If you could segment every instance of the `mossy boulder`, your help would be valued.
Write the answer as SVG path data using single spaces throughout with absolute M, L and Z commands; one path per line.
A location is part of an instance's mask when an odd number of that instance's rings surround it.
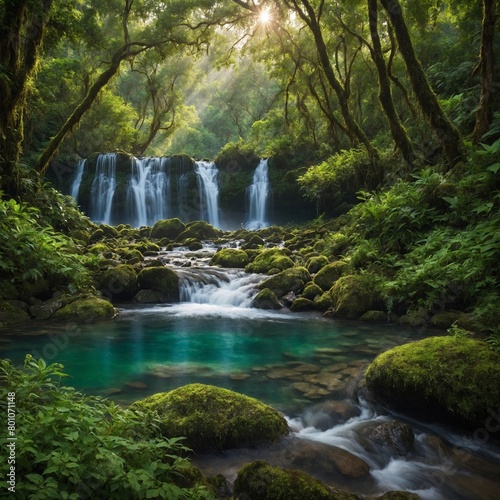
M 329 290 L 334 284 L 346 271 L 348 267 L 348 263 L 341 261 L 336 261 L 323 267 L 318 271 L 313 280 L 315 284 L 319 286 L 323 291 Z
M 236 499 L 255 500 L 352 500 L 362 498 L 356 495 L 334 489 L 317 479 L 312 477 L 305 473 L 297 470 L 291 470 L 273 466 L 261 460 L 244 465 L 239 471 L 234 486 L 234 495 Z
M 151 230 L 150 237 L 159 239 L 164 238 L 168 238 L 171 240 L 175 240 L 185 229 L 185 225 L 177 217 L 172 219 L 168 219 L 160 220 L 156 222 Z
M 449 310 L 451 311 L 447 311 L 435 314 L 431 319 L 431 324 L 439 328 L 447 329 L 451 327 L 455 322 L 457 322 L 464 313 L 457 311 Z
M 268 273 L 271 269 L 284 270 L 293 267 L 294 263 L 289 256 L 289 251 L 284 249 L 273 248 L 264 250 L 258 255 L 245 267 L 245 271 L 251 273 Z
M 221 235 L 221 231 L 213 227 L 212 225 L 205 221 L 194 221 L 187 224 L 182 232 L 177 236 L 177 240 L 181 241 L 188 238 L 194 238 L 202 240 L 214 239 Z
M 309 272 L 309 273 L 314 274 L 321 270 L 321 269 L 329 264 L 329 261 L 327 257 L 323 255 L 317 255 L 319 256 L 314 256 L 309 258 L 305 266 Z
M 0 301 L 0 326 L 4 325 L 8 325 L 22 323 L 26 322 L 30 320 L 30 316 L 26 311 L 19 307 L 17 307 L 11 303 L 7 301 Z
M 281 305 L 275 293 L 267 288 L 262 289 L 254 298 L 252 302 L 252 307 L 257 308 L 269 310 L 272 309 L 281 309 Z
M 397 491 L 391 491 L 384 494 L 376 498 L 375 500 L 421 500 L 420 496 L 416 494 L 411 492 Z
M 133 298 L 138 290 L 137 274 L 134 268 L 130 265 L 119 265 L 110 269 L 109 269 L 103 273 L 99 280 L 99 289 L 108 297 L 112 300 L 127 300 Z
M 328 291 L 329 292 L 325 292 L 320 296 L 316 297 L 314 300 L 315 307 L 318 311 L 325 312 L 333 307 L 334 303 L 333 298 L 330 292 Z
M 302 296 L 310 300 L 315 300 L 315 299 L 323 294 L 323 290 L 317 285 L 314 283 L 308 283 L 305 287 L 302 293 Z
M 256 445 L 264 442 L 271 441 L 288 434 L 288 426 L 283 416 L 274 409 L 255 399 L 223 388 L 201 384 L 190 384 L 166 393 L 158 393 L 137 402 L 132 406 L 147 411 L 157 411 L 160 419 L 160 431 L 167 437 L 186 436 L 185 445 L 198 452 L 218 450 Z
M 52 317 L 53 319 L 62 320 L 72 320 L 86 322 L 90 322 L 103 319 L 109 319 L 115 316 L 116 312 L 113 306 L 109 301 L 93 296 L 84 296 L 82 297 L 78 297 L 65 305 L 54 313 Z
M 388 316 L 386 312 L 377 310 L 369 310 L 360 317 L 361 322 L 362 321 L 369 322 L 385 322 L 388 320 Z
M 289 309 L 293 312 L 297 312 L 313 310 L 315 309 L 315 306 L 313 301 L 309 299 L 303 297 L 299 297 L 294 300 Z
M 307 270 L 303 267 L 293 267 L 293 268 L 285 270 L 265 280 L 257 286 L 261 290 L 267 288 L 274 292 L 277 297 L 281 297 L 290 292 L 300 293 L 304 288 L 306 283 L 310 282 L 310 276 Z
M 435 412 L 472 428 L 483 427 L 492 420 L 491 409 L 500 408 L 500 354 L 490 349 L 488 344 L 475 340 L 450 336 L 443 337 L 433 337 L 396 347 L 379 355 L 369 367 L 366 374 L 366 385 L 376 398 L 391 406 L 420 410 L 426 414 Z M 498 433 L 497 424 L 490 429 Z
M 242 246 L 243 249 L 255 249 L 259 248 L 265 244 L 265 242 L 263 238 L 257 234 L 252 234 L 254 235 L 250 235 L 250 236 Z
M 179 302 L 179 287 L 177 274 L 172 270 L 166 267 L 148 267 L 141 270 L 137 276 L 139 288 L 143 290 L 151 290 L 160 293 L 172 302 Z
M 364 275 L 353 275 L 343 276 L 337 280 L 330 291 L 334 302 L 334 316 L 349 319 L 357 319 L 369 310 L 376 310 L 383 307 L 383 302 L 379 291 L 373 276 L 368 274 Z
M 214 254 L 211 259 L 209 264 L 219 266 L 225 268 L 244 268 L 248 264 L 249 260 L 247 253 L 243 250 L 239 249 L 227 248 L 223 248 Z

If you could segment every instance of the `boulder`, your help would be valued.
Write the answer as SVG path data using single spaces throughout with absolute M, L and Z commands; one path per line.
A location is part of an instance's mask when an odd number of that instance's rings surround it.
M 292 267 L 294 268 L 287 269 L 261 282 L 258 287 L 261 290 L 268 288 L 274 292 L 278 298 L 283 296 L 291 291 L 294 292 L 299 293 L 303 290 L 306 283 L 310 281 L 310 276 L 307 270 L 303 267 Z
M 160 220 L 156 222 L 151 230 L 150 237 L 159 239 L 164 238 L 169 238 L 170 240 L 174 240 L 185 230 L 185 226 L 177 217 L 172 219 Z
M 134 268 L 130 265 L 119 265 L 107 270 L 102 274 L 99 280 L 99 289 L 111 300 L 128 300 L 134 297 L 138 290 L 137 274 Z
M 334 302 L 333 299 L 332 294 L 328 291 L 321 294 L 323 295 L 317 296 L 314 300 L 315 308 L 319 311 L 325 312 L 326 311 L 333 307 Z
M 151 290 L 160 293 L 169 299 L 170 302 L 179 302 L 179 287 L 177 274 L 172 270 L 166 267 L 148 267 L 141 270 L 137 276 L 137 279 L 140 289 L 145 290 Z
M 141 290 L 134 296 L 133 300 L 134 302 L 146 304 L 151 303 L 169 303 L 171 302 L 170 298 L 163 294 L 152 290 Z
M 303 297 L 298 297 L 300 298 L 295 299 L 291 305 L 289 309 L 293 312 L 298 312 L 305 311 L 314 310 L 315 308 L 314 302 L 308 299 Z
M 276 248 L 268 249 L 261 252 L 256 256 L 254 260 L 245 267 L 245 271 L 251 273 L 267 273 L 273 269 L 276 269 L 280 271 L 293 267 L 294 263 L 288 255 L 288 251 L 284 249 Z
M 158 393 L 134 403 L 132 407 L 147 411 L 154 411 L 158 413 L 160 421 L 160 430 L 166 438 L 186 436 L 185 445 L 197 452 L 220 450 L 239 447 L 252 446 L 277 439 L 288 434 L 288 425 L 283 416 L 274 409 L 255 399 L 223 388 L 201 384 L 190 384 L 166 393 Z
M 388 318 L 387 316 L 388 316 L 386 312 L 382 311 L 374 310 L 369 310 L 360 317 L 361 322 L 362 321 L 369 322 L 386 322 Z
M 335 285 L 330 289 L 334 304 L 334 316 L 349 319 L 357 319 L 369 310 L 378 309 L 384 305 L 379 291 L 374 281 L 374 277 L 368 274 L 351 275 L 343 276 L 336 281 Z
M 262 289 L 254 298 L 252 302 L 252 307 L 262 309 L 281 309 L 281 305 L 275 293 L 267 288 Z
M 373 427 L 367 427 L 363 435 L 371 441 L 375 443 L 391 450 L 395 455 L 404 456 L 413 450 L 415 437 L 411 426 L 405 423 L 394 420 L 379 423 Z
M 8 325 L 22 323 L 26 322 L 30 320 L 30 316 L 23 308 L 17 307 L 6 301 L 0 301 L 0 325 Z
M 244 268 L 248 264 L 249 260 L 248 254 L 243 250 L 239 249 L 227 248 L 223 248 L 216 252 L 212 257 L 209 264 L 219 266 L 225 268 Z
M 307 262 L 305 267 L 306 267 L 309 273 L 314 274 L 324 267 L 329 264 L 329 261 L 327 257 L 323 255 L 318 255 L 320 256 L 314 256 L 309 258 Z
M 63 306 L 62 300 L 53 298 L 45 302 L 34 304 L 30 307 L 30 313 L 35 319 L 40 320 L 45 320 L 51 318 L 55 312 Z
M 352 494 L 331 488 L 324 483 L 303 472 L 296 470 L 290 470 L 271 465 L 263 461 L 257 461 L 244 465 L 239 471 L 234 486 L 234 493 L 235 499 L 256 500 L 348 500 L 361 498 Z
M 380 496 L 375 498 L 375 500 L 421 500 L 420 496 L 414 493 L 401 491 L 391 491 L 384 494 Z
M 348 263 L 341 261 L 336 261 L 323 267 L 318 271 L 313 280 L 315 284 L 319 286 L 323 291 L 329 290 L 341 276 L 345 273 L 348 268 Z
M 446 329 L 451 328 L 453 324 L 459 320 L 464 313 L 457 311 L 450 310 L 444 312 L 438 313 L 431 317 L 431 324 L 439 328 Z
M 193 238 L 201 240 L 207 240 L 216 238 L 221 235 L 221 231 L 216 229 L 209 223 L 205 221 L 194 221 L 187 224 L 182 232 L 176 237 L 179 242 L 188 238 Z
M 500 354 L 492 350 L 487 343 L 467 338 L 459 338 L 452 336 L 432 337 L 393 348 L 379 355 L 370 365 L 365 376 L 367 387 L 376 398 L 395 408 L 416 410 L 428 415 L 436 414 L 471 428 L 483 427 L 492 420 L 491 409 L 500 408 Z M 492 426 L 490 431 L 499 433 L 500 426 Z
M 256 234 L 254 234 L 250 236 L 242 246 L 242 249 L 246 250 L 247 249 L 257 249 L 261 247 L 265 244 L 265 242 L 262 237 Z
M 317 285 L 314 283 L 308 283 L 302 292 L 302 296 L 310 300 L 315 300 L 315 299 L 323 294 L 323 290 Z
M 89 296 L 80 296 L 75 298 L 53 314 L 52 318 L 59 320 L 72 320 L 86 322 L 90 322 L 103 319 L 109 319 L 115 316 L 116 312 L 113 306 L 109 301 L 93 296 L 87 295 Z

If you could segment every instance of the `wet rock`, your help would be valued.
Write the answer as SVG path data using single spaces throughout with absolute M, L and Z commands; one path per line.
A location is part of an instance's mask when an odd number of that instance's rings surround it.
M 325 431 L 334 427 L 334 426 L 345 422 L 351 418 L 359 415 L 360 413 L 359 407 L 355 406 L 351 401 L 345 400 L 340 400 L 336 401 L 328 401 L 314 406 L 306 411 L 302 418 L 303 421 L 306 426 L 312 426 L 322 431 Z
M 327 257 L 323 255 L 317 255 L 319 256 L 314 256 L 308 259 L 308 260 L 305 267 L 306 267 L 309 272 L 309 273 L 314 274 L 324 267 L 329 264 L 329 261 Z
M 272 379 L 292 379 L 297 376 L 297 372 L 292 369 L 286 368 L 277 368 L 270 371 L 266 374 L 267 378 Z
M 374 500 L 421 500 L 420 496 L 414 493 L 401 491 L 390 491 L 392 492 L 387 492 L 381 496 L 375 498 L 377 499 Z
M 414 444 L 414 436 L 413 429 L 408 424 L 394 420 L 380 423 L 373 427 L 368 427 L 363 430 L 362 435 L 375 443 L 390 449 L 395 455 L 403 456 L 413 450 Z
M 314 310 L 315 308 L 314 302 L 308 299 L 303 297 L 298 297 L 300 298 L 295 299 L 291 305 L 289 309 L 293 312 L 297 312 Z
M 280 271 L 293 267 L 294 263 L 289 256 L 289 251 L 279 248 L 270 249 L 264 250 L 257 255 L 245 268 L 245 272 L 256 273 L 267 273 L 273 269 L 276 269 Z
M 307 284 L 302 293 L 302 297 L 306 298 L 313 301 L 318 297 L 319 297 L 323 294 L 323 290 L 317 285 L 313 283 L 308 283 L 310 284 Z
M 135 302 L 144 304 L 157 303 L 171 303 L 170 299 L 165 295 L 159 292 L 151 290 L 141 290 L 134 296 L 133 301 Z
M 319 385 L 326 387 L 330 391 L 339 390 L 343 388 L 344 384 L 339 376 L 336 374 L 325 372 L 310 374 L 303 376 L 304 381 L 308 382 L 312 384 Z
M 72 301 L 68 303 L 53 314 L 52 318 L 60 320 L 73 320 L 82 321 L 88 323 L 97 320 L 113 318 L 117 312 L 111 303 L 103 299 L 90 295 L 85 296 L 78 296 L 72 299 Z
M 310 276 L 306 269 L 302 267 L 295 267 L 283 271 L 265 280 L 259 284 L 259 289 L 268 288 L 274 292 L 278 298 L 283 296 L 291 291 L 299 293 L 303 290 L 305 284 L 310 280 Z
M 431 324 L 439 328 L 446 329 L 450 328 L 455 322 L 459 320 L 463 313 L 458 311 L 454 311 L 450 310 L 451 311 L 446 311 L 441 313 L 435 314 L 431 319 Z
M 138 290 L 137 274 L 134 268 L 130 265 L 119 265 L 104 272 L 99 280 L 99 288 L 106 296 L 111 298 L 111 300 L 125 300 L 132 299 Z
M 248 255 L 244 250 L 228 248 L 223 248 L 214 254 L 211 259 L 209 265 L 216 265 L 225 268 L 244 268 L 248 263 L 249 259 Z
M 130 388 L 143 390 L 148 388 L 148 387 L 145 383 L 138 381 L 132 381 L 127 383 L 126 382 L 126 387 Z
M 370 310 L 363 314 L 360 318 L 361 321 L 370 322 L 386 322 L 387 320 L 387 315 L 388 314 L 383 311 L 374 310 Z
M 232 380 L 238 381 L 241 380 L 245 380 L 251 377 L 251 375 L 247 373 L 238 372 L 236 373 L 231 373 L 229 374 L 229 378 Z
M 297 372 L 302 373 L 315 373 L 320 371 L 321 367 L 317 365 L 308 363 L 300 363 L 295 366 L 294 370 Z
M 324 291 L 330 290 L 336 281 L 345 273 L 348 268 L 348 263 L 341 261 L 336 261 L 321 268 L 321 269 L 316 275 L 313 280 L 316 285 L 317 285 Z
M 281 305 L 275 293 L 271 289 L 265 288 L 256 295 L 252 301 L 252 307 L 266 310 L 281 309 Z
M 179 291 L 178 278 L 176 273 L 167 267 L 150 267 L 148 268 L 144 268 L 137 276 L 138 283 L 141 290 L 152 290 L 160 293 L 168 298 L 170 302 L 179 302 Z
M 61 300 L 57 299 L 53 299 L 43 303 L 30 306 L 30 313 L 35 319 L 40 320 L 45 320 L 51 318 L 56 311 L 61 308 L 63 304 Z
M 185 229 L 185 225 L 177 218 L 162 220 L 157 221 L 154 225 L 152 229 L 150 234 L 151 238 L 167 238 L 171 240 L 175 240 Z
M 293 388 L 302 393 L 306 398 L 311 399 L 317 399 L 330 394 L 330 391 L 325 388 L 320 387 L 311 383 L 305 382 L 298 382 L 293 384 Z
M 22 308 L 16 307 L 11 304 L 7 301 L 0 301 L 0 325 L 7 325 L 23 323 L 29 321 L 30 317 L 28 313 Z

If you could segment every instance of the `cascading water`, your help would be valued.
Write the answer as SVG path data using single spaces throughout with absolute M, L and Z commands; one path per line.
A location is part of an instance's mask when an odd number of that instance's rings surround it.
M 91 218 L 94 222 L 110 224 L 112 203 L 116 187 L 116 153 L 107 153 L 105 154 L 100 154 L 97 160 L 95 176 L 93 183 L 92 182 L 90 209 Z
M 86 159 L 82 159 L 84 160 L 79 160 L 75 173 L 71 188 L 71 196 L 78 202 L 78 196 L 80 188 L 82 178 L 86 163 Z
M 269 225 L 266 219 L 266 211 L 270 187 L 268 175 L 268 159 L 261 159 L 261 160 L 255 171 L 252 184 L 247 190 L 247 195 L 249 199 L 249 211 L 248 222 L 246 222 L 245 227 L 250 230 L 255 230 L 267 227 Z
M 166 172 L 165 166 L 167 159 L 163 157 L 151 157 L 140 159 L 134 158 L 131 162 L 132 170 L 128 185 L 127 194 L 128 205 L 133 207 L 131 220 L 131 224 L 136 227 L 154 224 L 158 219 L 165 219 L 169 217 L 168 210 L 167 201 L 170 197 L 169 186 L 169 179 Z
M 218 176 L 218 170 L 214 162 L 197 161 L 195 170 L 198 177 L 198 181 L 200 200 L 200 205 L 201 216 L 203 220 L 206 220 L 215 227 L 219 227 L 219 212 L 218 199 L 219 195 Z

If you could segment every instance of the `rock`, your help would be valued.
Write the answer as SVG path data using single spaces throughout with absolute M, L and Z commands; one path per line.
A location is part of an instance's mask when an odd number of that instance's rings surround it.
M 99 280 L 99 289 L 111 300 L 127 300 L 132 299 L 138 290 L 137 274 L 134 268 L 130 265 L 119 265 L 104 272 Z
M 318 255 L 320 256 L 314 256 L 308 259 L 306 266 L 305 266 L 310 274 L 314 274 L 324 267 L 329 264 L 329 261 L 327 257 L 323 255 Z
M 13 306 L 13 305 L 6 301 L 0 301 L 0 325 L 6 325 L 17 324 L 26 322 L 30 320 L 30 316 L 26 311 L 21 308 Z
M 270 310 L 268 309 L 281 309 L 281 305 L 275 293 L 267 288 L 262 289 L 254 298 L 252 302 L 252 307 L 257 308 Z
M 297 373 L 292 369 L 288 368 L 277 368 L 270 370 L 266 375 L 267 378 L 272 379 L 292 379 L 295 377 L 297 377 Z
M 300 298 L 295 299 L 289 309 L 293 312 L 298 312 L 305 311 L 314 310 L 315 308 L 314 302 L 308 299 L 303 297 L 298 297 Z
M 359 498 L 355 495 L 331 488 L 322 482 L 301 471 L 285 469 L 271 465 L 263 461 L 257 461 L 244 465 L 239 471 L 234 486 L 234 495 L 236 500 L 352 500 Z
M 133 300 L 134 302 L 146 304 L 151 303 L 170 303 L 171 301 L 169 297 L 159 292 L 151 290 L 141 290 L 134 296 Z
M 97 320 L 114 318 L 113 317 L 117 314 L 113 306 L 109 301 L 93 296 L 80 296 L 75 298 L 53 314 L 52 318 L 60 320 L 69 320 L 82 321 L 87 323 Z
M 185 436 L 184 444 L 197 452 L 220 450 L 248 446 L 252 446 L 279 438 L 288 434 L 288 426 L 283 416 L 272 408 L 253 398 L 225 389 L 203 384 L 191 384 L 166 393 L 158 393 L 134 403 L 131 408 L 136 408 L 146 411 L 150 410 L 159 412 L 160 429 L 165 438 Z
M 408 424 L 394 420 L 383 422 L 378 424 L 374 427 L 368 427 L 362 435 L 375 443 L 388 448 L 397 455 L 404 456 L 414 449 L 414 436 L 413 429 Z
M 151 267 L 149 268 L 145 268 L 139 272 L 137 279 L 140 289 L 147 290 L 152 290 L 160 293 L 168 298 L 170 302 L 179 302 L 179 291 L 178 278 L 176 273 L 167 267 Z
M 288 255 L 288 250 L 277 248 L 264 250 L 257 255 L 253 261 L 246 265 L 245 271 L 251 273 L 267 273 L 273 269 L 284 270 L 293 267 L 294 263 Z
M 35 319 L 40 320 L 45 320 L 51 318 L 55 312 L 63 306 L 62 300 L 58 299 L 51 299 L 51 300 L 44 302 L 40 304 L 35 304 L 30 307 L 30 313 Z
M 214 266 L 214 265 L 219 266 L 225 268 L 244 268 L 248 263 L 249 259 L 248 255 L 244 250 L 228 248 L 223 248 L 214 254 L 211 259 L 209 265 Z
M 265 244 L 265 242 L 262 237 L 256 234 L 254 234 L 250 236 L 250 237 L 242 246 L 242 250 L 249 249 L 257 249 L 261 247 Z
M 339 278 L 331 290 L 334 303 L 334 316 L 349 319 L 356 319 L 363 315 L 367 311 L 378 308 L 383 302 L 372 275 L 366 274 L 362 275 L 350 275 Z
M 436 314 L 431 317 L 431 324 L 439 328 L 446 329 L 450 328 L 455 322 L 459 320 L 463 313 L 456 311 L 451 310 L 440 313 Z
M 387 313 L 383 311 L 374 310 L 370 310 L 363 314 L 360 318 L 361 321 L 370 322 L 386 322 L 387 320 Z
M 151 230 L 150 237 L 159 239 L 164 238 L 169 238 L 170 240 L 174 240 L 184 231 L 186 226 L 177 218 L 172 218 L 174 219 L 160 220 L 156 222 Z
M 341 261 L 336 261 L 321 268 L 321 269 L 316 275 L 313 280 L 315 284 L 319 286 L 323 291 L 329 290 L 340 277 L 345 273 L 348 268 L 348 263 Z
M 176 237 L 177 241 L 181 241 L 190 238 L 194 238 L 200 240 L 216 239 L 222 233 L 211 225 L 211 224 L 205 221 L 194 221 L 187 224 L 184 230 Z
M 302 418 L 306 426 L 312 426 L 322 431 L 325 431 L 332 428 L 336 425 L 346 422 L 347 420 L 360 414 L 360 409 L 350 401 L 346 400 L 339 400 L 335 401 L 331 400 L 317 405 L 308 409 Z
M 414 493 L 401 491 L 390 491 L 392 492 L 387 492 L 381 496 L 375 498 L 375 500 L 421 500 L 420 496 Z
M 145 383 L 138 381 L 132 381 L 127 383 L 126 382 L 126 387 L 130 388 L 143 390 L 148 388 L 148 387 Z
M 310 283 L 305 286 L 305 287 L 302 293 L 302 297 L 306 298 L 313 301 L 318 297 L 319 297 L 323 294 L 323 290 L 317 285 L 314 283 Z
M 303 289 L 305 284 L 310 280 L 310 276 L 306 269 L 302 267 L 296 267 L 289 269 L 287 269 L 261 282 L 258 287 L 260 289 L 268 288 L 274 292 L 278 298 L 283 296 L 290 291 L 297 292 L 301 292 Z
M 413 310 L 409 311 L 404 315 L 400 317 L 399 322 L 402 325 L 407 325 L 413 327 L 425 326 L 428 322 L 429 318 L 429 314 L 425 308 L 418 308 Z
M 320 311 L 324 312 L 333 307 L 334 302 L 333 299 L 332 294 L 328 291 L 322 294 L 314 299 L 314 303 L 317 310 Z
M 343 389 L 345 385 L 342 381 L 338 374 L 327 372 L 320 372 L 322 373 L 308 374 L 303 377 L 305 381 L 316 385 L 320 385 L 326 387 L 330 391 L 337 391 Z
M 295 293 L 296 292 L 291 291 L 282 297 L 281 298 L 281 302 L 284 306 L 289 307 L 290 307 L 297 297 Z
M 317 399 L 330 394 L 330 391 L 325 388 L 318 387 L 317 385 L 307 382 L 298 382 L 293 384 L 293 388 L 302 393 L 303 393 L 304 397 L 311 399 Z
M 406 409 L 419 410 L 427 414 L 435 413 L 472 428 L 484 427 L 486 421 L 492 420 L 488 409 L 500 407 L 500 354 L 490 349 L 487 343 L 466 338 L 458 338 L 451 336 L 432 337 L 393 348 L 379 355 L 370 365 L 365 375 L 367 387 L 375 397 L 394 407 Z

